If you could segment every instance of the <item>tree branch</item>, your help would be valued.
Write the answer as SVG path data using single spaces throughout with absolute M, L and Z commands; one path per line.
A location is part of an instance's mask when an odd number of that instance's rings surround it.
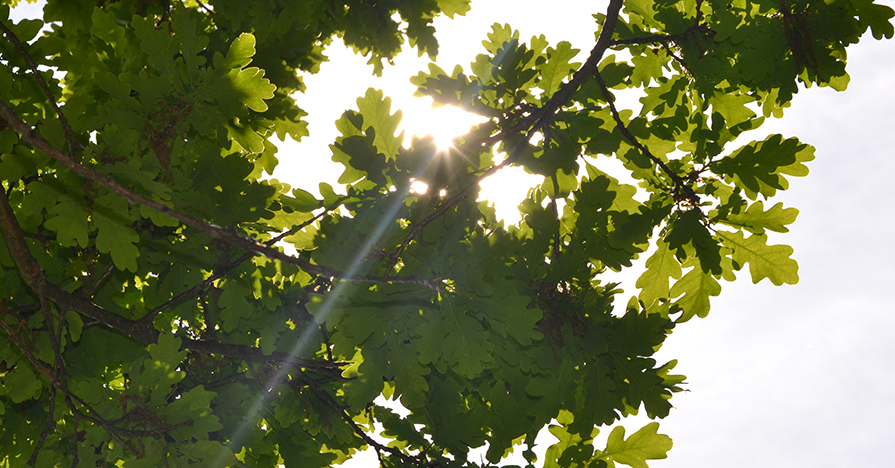
M 673 192 L 683 191 L 683 199 L 688 201 L 694 206 L 699 205 L 699 197 L 693 190 L 686 181 L 667 166 L 663 161 L 652 154 L 644 145 L 640 143 L 623 122 L 615 105 L 614 100 L 599 72 L 595 72 L 594 75 L 600 86 L 618 128 L 629 142 L 652 161 L 665 173 L 674 181 L 674 188 Z
M 0 29 L 14 45 L 24 59 L 35 76 L 35 78 L 54 109 L 59 119 L 70 148 L 70 155 L 74 156 L 74 152 L 83 149 L 83 147 L 69 123 L 67 119 L 62 112 L 47 84 L 29 53 L 25 49 L 23 45 L 15 34 L 0 20 Z
M 78 411 L 70 403 L 70 399 L 75 399 L 90 412 L 94 414 L 94 417 L 82 416 L 101 425 L 126 448 L 139 457 L 139 453 L 133 445 L 123 439 L 116 431 L 117 428 L 106 420 L 93 408 L 82 399 L 68 390 L 67 386 L 64 381 L 60 379 L 49 369 L 39 361 L 33 353 L 29 351 L 27 345 L 5 320 L 0 317 L 0 325 L 6 332 L 13 343 L 24 355 L 28 361 L 35 369 L 45 375 L 49 381 L 53 389 L 57 389 L 63 392 L 69 403 L 70 409 L 74 412 Z
M 695 24 L 690 28 L 682 33 L 676 34 L 662 34 L 643 36 L 620 40 L 613 41 L 611 46 L 624 45 L 639 45 L 661 43 L 667 46 L 668 43 L 675 42 L 690 36 L 698 32 L 708 33 L 712 32 L 706 25 L 702 24 L 703 16 L 701 9 L 703 0 L 696 0 L 695 11 L 696 11 L 695 20 Z
M 406 455 L 396 448 L 383 445 L 371 438 L 353 419 L 337 401 L 327 392 L 318 386 L 315 381 L 309 378 L 299 369 L 302 380 L 322 399 L 336 411 L 345 422 L 349 424 L 357 435 L 378 452 L 383 451 L 387 452 L 400 459 L 408 466 L 419 465 L 422 460 L 417 457 Z
M 73 458 L 71 468 L 76 468 L 79 462 L 79 455 L 78 448 L 81 438 L 78 432 L 78 429 L 80 421 L 80 412 L 75 412 L 74 415 L 73 433 L 72 442 L 72 448 Z
M 499 163 L 492 166 L 468 185 L 461 192 L 447 200 L 431 215 L 414 225 L 392 257 L 385 275 L 388 275 L 412 240 L 420 235 L 425 227 L 455 205 L 483 180 L 505 167 L 512 165 L 521 155 L 536 131 L 548 125 L 562 105 L 566 104 L 589 76 L 597 73 L 599 63 L 605 52 L 612 44 L 612 38 L 623 0 L 610 0 L 605 21 L 597 41 L 586 62 L 575 72 L 570 80 L 562 85 L 543 106 L 535 110 L 508 130 L 476 142 L 477 145 L 482 146 L 503 140 L 521 131 L 525 131 L 525 136 L 508 157 Z
M 152 327 L 137 321 L 130 320 L 97 305 L 88 299 L 71 294 L 46 280 L 43 271 L 31 254 L 5 193 L 0 190 L 0 225 L 10 252 L 26 285 L 30 287 L 39 298 L 45 298 L 57 304 L 60 310 L 73 310 L 108 327 L 119 331 L 132 338 L 145 343 L 156 343 L 160 333 Z M 266 356 L 261 349 L 247 346 L 182 338 L 182 349 L 265 362 L 293 362 L 302 367 L 314 370 L 321 373 L 338 372 L 342 363 L 332 363 L 299 358 L 284 352 L 275 352 Z
M 349 274 L 324 266 L 313 264 L 299 257 L 293 257 L 274 248 L 241 235 L 236 231 L 205 222 L 176 210 L 162 203 L 150 199 L 122 185 L 111 177 L 101 174 L 90 168 L 73 160 L 45 140 L 29 125 L 23 121 L 8 106 L 4 101 L 0 100 L 0 115 L 21 135 L 23 139 L 82 177 L 96 182 L 128 200 L 130 204 L 145 206 L 176 219 L 182 223 L 249 251 L 298 266 L 307 272 L 343 280 L 360 282 L 416 284 L 438 291 L 442 288 L 441 283 L 415 276 L 411 277 L 383 277 L 364 275 Z
M 42 431 L 40 435 L 30 458 L 26 463 L 28 466 L 35 467 L 39 453 L 44 444 L 55 421 L 54 417 L 56 393 L 57 391 L 55 386 L 52 386 L 50 391 L 49 402 L 49 411 Z
M 172 306 L 177 304 L 203 290 L 241 264 L 249 258 L 255 255 L 253 251 L 243 255 L 223 268 L 221 271 L 214 272 L 210 277 L 189 289 L 184 291 L 168 301 L 154 309 L 145 316 L 136 321 L 145 325 L 152 324 L 159 313 Z M 330 210 L 323 209 L 323 211 L 309 220 L 283 233 L 264 243 L 265 246 L 271 247 L 284 238 L 297 232 L 319 219 Z
M 634 45 L 657 44 L 657 43 L 666 44 L 679 41 L 695 34 L 698 32 L 708 32 L 708 29 L 703 25 L 698 24 L 681 33 L 677 34 L 660 34 L 630 38 L 626 39 L 620 39 L 612 41 L 611 47 L 622 45 Z

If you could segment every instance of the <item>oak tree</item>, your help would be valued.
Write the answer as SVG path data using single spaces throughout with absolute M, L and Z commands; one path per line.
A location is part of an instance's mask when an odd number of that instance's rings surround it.
M 664 418 L 685 378 L 652 357 L 674 327 L 709 313 L 711 298 L 738 275 L 779 285 L 799 281 L 792 247 L 769 244 L 767 231 L 786 232 L 798 211 L 770 201 L 795 176 L 805 176 L 814 148 L 781 134 L 750 142 L 743 136 L 771 117 L 780 117 L 802 86 L 847 87 L 846 50 L 868 31 L 877 39 L 893 37 L 892 10 L 868 0 L 624 0 L 613 0 L 595 16 L 595 46 L 580 64 L 570 44 L 536 36 L 526 41 L 508 25 L 495 24 L 471 64 L 447 70 L 434 64 L 411 79 L 421 94 L 486 118 L 442 152 L 431 138 L 403 138 L 400 112 L 383 93 L 372 88 L 334 124 L 340 132 L 326 157 L 345 165 L 337 187 L 319 184 L 320 198 L 275 178 L 278 141 L 306 137 L 308 117 L 292 98 L 306 90 L 301 77 L 317 71 L 332 41 L 344 41 L 380 72 L 406 43 L 434 59 L 438 49 L 432 18 L 465 14 L 470 0 L 47 1 L 41 20 L 11 21 L 6 0 L 0 11 L 0 224 L 5 240 L 0 247 L 0 466 L 179 466 L 322 467 L 341 463 L 363 448 L 373 448 L 382 466 L 442 467 L 495 465 L 515 449 L 533 466 L 645 467 L 648 459 L 664 458 L 672 443 L 653 422 L 631 435 L 615 426 L 603 447 L 591 443 L 599 431 L 634 413 Z M 510 165 L 544 177 L 519 207 L 523 219 L 514 226 L 500 221 L 487 201 L 477 201 L 480 181 Z M 628 268 L 643 255 L 647 265 L 629 298 L 604 273 Z M 626 185 L 600 168 L 607 157 L 619 159 L 638 185 Z M 545 426 L 559 441 L 536 461 L 534 438 Z M 632 110 L 616 103 L 622 94 L 639 98 Z M 381 397 L 398 401 L 410 414 L 399 415 Z M 470 449 L 484 447 L 486 460 L 469 460 Z M 425 195 L 410 189 L 418 181 L 428 185 Z

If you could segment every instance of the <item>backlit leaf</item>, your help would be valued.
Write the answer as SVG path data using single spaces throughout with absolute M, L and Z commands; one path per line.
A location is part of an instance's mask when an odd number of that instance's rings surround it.
M 597 456 L 601 459 L 621 463 L 636 468 L 647 468 L 646 460 L 663 459 L 667 457 L 667 453 L 672 447 L 672 441 L 667 435 L 658 434 L 659 423 L 651 422 L 625 439 L 625 428 L 620 426 L 613 429 L 609 436 L 606 448 Z
M 794 251 L 791 247 L 784 245 L 767 245 L 767 239 L 765 235 L 755 234 L 747 238 L 740 232 L 731 233 L 723 231 L 718 231 L 724 245 L 733 249 L 733 260 L 742 266 L 748 263 L 753 283 L 758 283 L 761 279 L 768 278 L 774 285 L 791 284 L 798 284 L 798 263 L 790 257 Z

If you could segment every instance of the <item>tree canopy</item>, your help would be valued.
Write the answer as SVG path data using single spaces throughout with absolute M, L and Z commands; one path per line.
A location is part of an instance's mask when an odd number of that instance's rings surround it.
M 582 64 L 571 44 L 537 36 L 525 40 L 509 25 L 496 24 L 469 66 L 447 70 L 434 63 L 411 79 L 419 94 L 487 118 L 441 152 L 430 137 L 405 139 L 389 97 L 372 88 L 334 124 L 340 133 L 327 153 L 306 158 L 331 158 L 345 166 L 337 186 L 295 187 L 275 178 L 278 141 L 307 137 L 307 116 L 292 97 L 306 90 L 301 77 L 317 72 L 332 41 L 341 41 L 369 59 L 371 73 L 380 73 L 407 43 L 433 59 L 439 50 L 432 18 L 466 14 L 470 0 L 47 1 L 42 20 L 11 21 L 6 0 L 0 8 L 0 224 L 0 462 L 0 466 L 177 466 L 322 467 L 342 463 L 363 448 L 373 448 L 383 467 L 491 466 L 515 450 L 531 465 L 550 467 L 646 467 L 647 460 L 664 458 L 673 443 L 654 422 L 631 434 L 613 423 L 640 411 L 657 420 L 669 415 L 672 395 L 686 388 L 683 377 L 652 357 L 674 328 L 710 312 L 710 299 L 738 275 L 779 285 L 799 282 L 791 246 L 769 244 L 768 232 L 785 233 L 799 211 L 770 200 L 788 186 L 788 177 L 806 176 L 814 149 L 782 134 L 743 143 L 768 118 L 781 118 L 798 90 L 815 85 L 846 89 L 846 49 L 869 31 L 875 39 L 892 38 L 894 10 L 867 0 L 610 1 L 595 17 L 595 45 Z M 507 226 L 486 201 L 478 201 L 479 182 L 510 165 L 544 177 L 519 207 L 523 220 Z M 626 296 L 604 273 L 629 268 L 638 257 L 647 257 L 645 270 Z M 625 185 L 600 167 L 609 157 L 619 160 L 638 185 Z M 532 445 L 545 426 L 559 440 L 538 460 Z M 398 400 L 410 414 L 401 415 L 380 398 Z M 591 443 L 601 430 L 611 431 L 604 447 Z M 469 450 L 482 447 L 486 459 L 469 460 Z

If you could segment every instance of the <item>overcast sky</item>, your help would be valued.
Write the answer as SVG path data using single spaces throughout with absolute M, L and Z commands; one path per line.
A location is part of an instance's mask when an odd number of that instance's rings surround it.
M 895 43 L 874 41 L 868 35 L 863 43 L 849 49 L 848 70 L 853 80 L 845 93 L 815 88 L 801 91 L 783 120 L 768 123 L 762 133 L 780 132 L 816 146 L 816 158 L 806 179 L 792 179 L 791 189 L 775 199 L 802 211 L 791 232 L 774 240 L 794 246 L 802 280 L 797 286 L 775 287 L 766 282 L 754 286 L 745 272 L 736 283 L 724 283 L 721 297 L 715 299 L 708 319 L 694 319 L 678 328 L 660 352 L 659 360 L 680 359 L 676 372 L 688 375 L 688 392 L 674 396 L 675 409 L 659 428 L 675 440 L 669 459 L 649 462 L 653 468 L 838 467 L 892 467 L 895 371 L 890 359 L 895 353 L 895 300 L 892 296 L 895 277 L 895 209 L 889 199 L 895 167 L 891 139 L 895 132 L 891 119 L 895 98 L 890 88 L 895 81 Z M 310 114 L 312 136 L 299 145 L 283 145 L 276 178 L 313 191 L 320 176 L 334 181 L 339 171 L 326 147 L 335 137 L 334 120 L 371 86 L 383 89 L 404 109 L 408 131 L 423 133 L 425 128 L 461 130 L 474 120 L 449 110 L 428 111 L 428 100 L 411 98 L 414 89 L 407 79 L 425 67 L 426 61 L 407 53 L 380 79 L 372 79 L 364 61 L 333 49 L 320 74 L 306 79 L 310 91 L 298 100 Z M 565 39 L 587 52 L 594 44 L 592 14 L 605 9 L 606 3 L 580 0 L 522 1 L 477 0 L 468 17 L 436 23 L 442 49 L 438 63 L 448 71 L 457 63 L 467 66 L 482 49 L 481 43 L 493 22 L 507 23 L 521 31 L 523 40 L 543 33 L 552 44 Z M 643 417 L 624 421 L 629 434 L 647 422 Z M 503 192 L 522 185 L 516 177 L 512 186 L 501 186 Z

